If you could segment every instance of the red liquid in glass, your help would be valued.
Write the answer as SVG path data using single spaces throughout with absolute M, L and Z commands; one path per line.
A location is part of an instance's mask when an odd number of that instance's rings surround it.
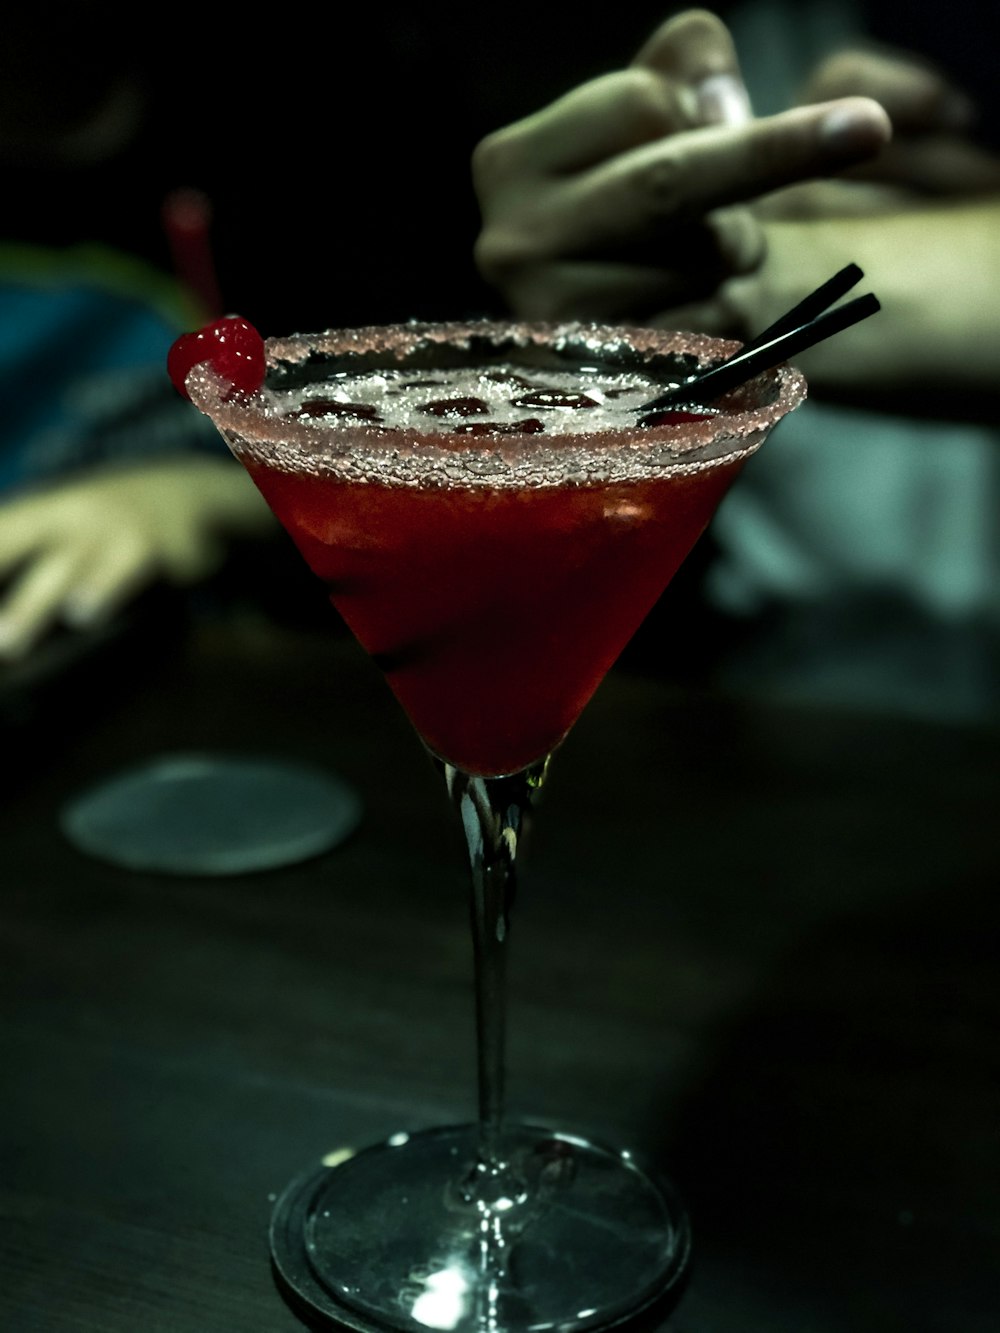
M 333 603 L 364 648 L 374 657 L 417 730 L 435 753 L 471 774 L 494 775 L 516 771 L 547 754 L 569 730 L 607 671 L 697 540 L 741 467 L 738 461 L 691 474 L 597 485 L 427 488 L 351 483 L 285 472 L 254 462 L 246 463 L 257 485 L 315 573 L 327 583 Z

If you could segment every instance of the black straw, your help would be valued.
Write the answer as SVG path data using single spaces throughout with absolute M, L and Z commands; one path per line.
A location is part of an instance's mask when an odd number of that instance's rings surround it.
M 792 331 L 817 317 L 859 282 L 864 275 L 862 269 L 855 263 L 850 263 L 761 332 L 751 341 L 745 344 L 740 351 L 747 352 L 772 341 L 784 333 Z
M 776 366 L 878 311 L 881 305 L 873 294 L 861 296 L 832 309 L 824 309 L 858 281 L 863 274 L 853 263 L 844 268 L 728 359 L 708 368 L 642 406 L 639 410 L 648 413 L 670 408 L 705 405 L 746 383 L 757 375 Z

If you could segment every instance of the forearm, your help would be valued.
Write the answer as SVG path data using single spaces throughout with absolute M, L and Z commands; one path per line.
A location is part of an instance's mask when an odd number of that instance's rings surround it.
M 901 409 L 952 402 L 960 415 L 1000 410 L 1000 197 L 869 216 L 765 223 L 768 251 L 757 275 L 733 283 L 729 295 L 739 322 L 748 334 L 765 326 L 825 277 L 853 259 L 865 270 L 866 282 L 882 302 L 882 312 L 802 355 L 799 360 L 814 393 L 856 401 L 874 401 Z

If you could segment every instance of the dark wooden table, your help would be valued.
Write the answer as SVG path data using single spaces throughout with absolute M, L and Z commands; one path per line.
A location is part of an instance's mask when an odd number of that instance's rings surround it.
M 300 1327 L 273 1288 L 264 1241 L 271 1199 L 289 1178 L 326 1152 L 473 1115 L 473 1049 L 465 887 L 457 832 L 428 762 L 376 673 L 349 642 L 239 617 L 195 626 L 176 649 L 153 652 L 91 696 L 82 686 L 60 721 L 8 741 L 0 829 L 3 1039 L 0 1326 L 7 1333 L 278 1333 Z M 645 1149 L 676 1179 L 694 1215 L 696 1262 L 690 1287 L 669 1325 L 673 1333 L 994 1333 L 1000 1325 L 1000 1187 L 997 942 L 1000 733 L 701 697 L 620 673 L 608 680 L 558 758 L 523 873 L 511 970 L 511 1109 Z M 79 855 L 58 833 L 59 809 L 85 786 L 153 754 L 191 748 L 318 761 L 352 782 L 366 803 L 361 828 L 335 852 L 280 870 L 219 880 L 130 873 Z

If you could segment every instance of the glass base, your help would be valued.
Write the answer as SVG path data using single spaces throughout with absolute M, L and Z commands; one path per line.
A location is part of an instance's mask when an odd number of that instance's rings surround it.
M 541 1127 L 513 1126 L 504 1135 L 504 1168 L 495 1174 L 476 1169 L 477 1127 L 469 1125 L 396 1135 L 332 1167 L 320 1166 L 292 1182 L 275 1206 L 270 1229 L 272 1260 L 279 1285 L 292 1307 L 313 1327 L 340 1324 L 363 1333 L 488 1330 L 498 1333 L 556 1330 L 567 1333 L 606 1328 L 654 1310 L 659 1319 L 679 1293 L 690 1255 L 688 1216 L 671 1188 L 628 1154 Z

